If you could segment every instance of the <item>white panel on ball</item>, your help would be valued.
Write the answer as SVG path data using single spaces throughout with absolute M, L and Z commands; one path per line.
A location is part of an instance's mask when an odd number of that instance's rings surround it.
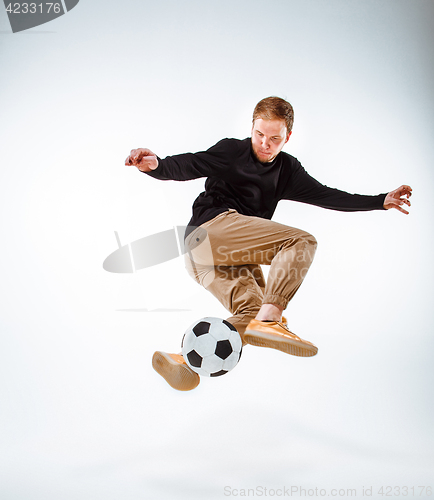
M 193 344 L 195 349 L 197 353 L 203 357 L 205 357 L 213 354 L 215 350 L 215 345 L 216 343 L 213 337 L 210 335 L 205 334 L 200 336 L 201 337 L 196 338 Z
M 229 357 L 224 360 L 222 367 L 223 370 L 229 371 L 233 369 L 237 364 L 239 360 L 240 356 L 239 352 L 235 351 L 231 353 Z
M 222 359 L 217 357 L 217 356 L 212 355 L 205 358 L 204 359 L 202 363 L 202 367 L 201 368 L 211 375 L 212 374 L 220 371 L 223 367 L 223 361 Z

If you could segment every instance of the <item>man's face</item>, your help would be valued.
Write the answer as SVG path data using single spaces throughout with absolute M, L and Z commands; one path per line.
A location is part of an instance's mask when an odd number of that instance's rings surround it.
M 276 119 L 266 120 L 259 118 L 254 121 L 252 129 L 252 135 L 251 139 L 253 151 L 257 159 L 262 163 L 267 163 L 273 161 L 278 154 L 289 139 L 291 132 L 287 132 L 286 124 L 284 120 Z

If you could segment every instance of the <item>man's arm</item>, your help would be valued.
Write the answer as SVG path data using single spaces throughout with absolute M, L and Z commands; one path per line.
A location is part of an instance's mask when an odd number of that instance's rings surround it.
M 183 181 L 195 179 L 203 177 L 218 176 L 223 177 L 229 172 L 234 160 L 243 149 L 241 141 L 234 139 L 223 139 L 207 150 L 194 153 L 187 153 L 160 158 L 147 148 L 141 148 L 132 150 L 125 162 L 126 165 L 134 165 L 141 171 L 161 180 L 172 180 Z
M 368 195 L 352 194 L 338 189 L 332 188 L 322 184 L 308 174 L 301 165 L 295 158 L 295 162 L 292 165 L 292 173 L 288 181 L 283 198 L 286 199 L 311 204 L 325 208 L 334 210 L 351 212 L 355 211 L 386 210 L 392 208 L 397 209 L 404 213 L 409 213 L 400 207 L 404 204 L 410 206 L 409 197 L 412 191 L 410 186 L 404 185 L 391 192 L 378 195 Z

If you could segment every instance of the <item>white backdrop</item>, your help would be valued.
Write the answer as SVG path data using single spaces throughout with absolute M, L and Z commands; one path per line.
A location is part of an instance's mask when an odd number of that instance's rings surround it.
M 434 5 L 431 0 L 271 0 L 167 1 L 81 1 L 71 12 L 45 25 L 12 35 L 4 8 L 0 6 L 0 165 L 1 283 L 0 496 L 7 500 L 68 500 L 217 499 L 237 496 L 301 496 L 353 496 L 362 497 L 382 498 L 380 487 L 394 487 L 394 498 L 429 497 L 419 486 L 434 486 L 433 427 L 433 217 L 434 103 Z M 247 345 L 239 366 L 224 378 L 205 380 L 191 393 L 174 392 L 150 367 L 154 350 L 179 351 L 182 333 L 190 323 L 203 316 L 227 316 L 225 309 L 186 275 L 181 258 L 131 275 L 109 274 L 101 266 L 106 256 L 117 248 L 115 230 L 123 243 L 189 222 L 192 202 L 203 187 L 203 179 L 182 183 L 156 181 L 123 164 L 131 148 L 149 147 L 160 156 L 206 149 L 223 137 L 249 137 L 253 107 L 259 99 L 274 94 L 290 100 L 295 109 L 294 133 L 284 149 L 298 158 L 309 173 L 327 185 L 364 194 L 387 192 L 406 182 L 414 189 L 409 217 L 394 211 L 345 214 L 289 202 L 281 202 L 273 219 L 312 232 L 320 244 L 307 279 L 286 312 L 292 330 L 319 346 L 319 355 L 309 360 Z

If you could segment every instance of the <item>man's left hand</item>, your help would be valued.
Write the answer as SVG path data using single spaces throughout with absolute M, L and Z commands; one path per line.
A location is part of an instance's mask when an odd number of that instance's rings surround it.
M 409 214 L 410 213 L 401 206 L 405 204 L 408 206 L 411 206 L 409 199 L 412 193 L 412 188 L 407 185 L 403 185 L 393 191 L 389 192 L 386 197 L 383 205 L 385 209 L 389 209 L 394 208 L 405 214 Z

